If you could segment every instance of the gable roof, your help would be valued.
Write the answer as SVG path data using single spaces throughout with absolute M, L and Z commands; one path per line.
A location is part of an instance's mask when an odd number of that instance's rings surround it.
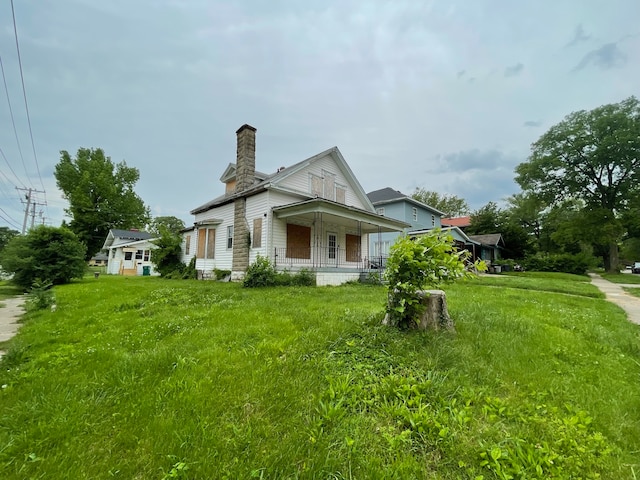
M 389 187 L 385 187 L 385 188 L 366 193 L 372 203 L 375 204 L 379 202 L 394 200 L 400 200 L 398 199 L 408 198 L 406 195 L 399 191 L 393 189 Z
M 220 178 L 221 183 L 226 183 L 231 180 L 235 178 L 236 174 L 236 163 L 229 163 L 227 167 Z M 264 180 L 271 175 L 257 171 L 254 172 L 255 179 L 260 181 Z
M 413 205 L 419 206 L 440 215 L 444 215 L 444 213 L 428 205 L 418 201 L 409 196 L 406 195 L 401 192 L 388 187 L 370 192 L 367 195 L 372 204 L 377 207 L 387 204 L 403 201 L 407 202 Z
M 471 225 L 471 216 L 461 216 L 463 217 L 445 218 L 441 219 L 441 224 L 449 226 L 454 226 L 463 228 Z
M 104 243 L 102 249 L 107 249 L 112 246 L 126 244 L 138 241 L 153 239 L 153 235 L 148 232 L 133 230 L 110 229 Z
M 414 230 L 407 232 L 408 235 L 421 235 L 428 234 L 431 232 L 439 230 L 439 231 L 452 234 L 457 234 L 465 243 L 470 244 L 480 244 L 480 242 L 471 238 L 471 236 L 467 236 L 459 227 L 451 226 L 453 227 L 444 227 L 439 229 L 435 229 L 431 228 Z
M 277 172 L 269 175 L 264 174 L 264 179 L 260 180 L 256 172 L 256 177 L 259 181 L 252 187 L 244 191 L 230 194 L 223 194 L 189 212 L 194 215 L 231 202 L 237 198 L 248 197 L 269 189 L 274 189 L 298 196 L 302 199 L 306 199 L 313 198 L 310 192 L 293 191 L 285 188 L 279 185 L 283 180 L 301 170 L 307 168 L 317 161 L 327 156 L 331 156 L 340 170 L 353 188 L 354 192 L 365 206 L 372 211 L 374 211 L 373 206 L 369 199 L 339 150 L 338 147 L 334 146 L 313 156 L 285 168 L 279 168 Z M 229 164 L 225 172 L 228 172 L 230 167 L 235 164 Z M 225 174 L 220 178 L 225 178 Z
M 494 247 L 504 246 L 504 242 L 500 233 L 494 233 L 496 234 L 473 235 L 469 235 L 470 239 L 478 242 L 483 245 L 496 246 Z

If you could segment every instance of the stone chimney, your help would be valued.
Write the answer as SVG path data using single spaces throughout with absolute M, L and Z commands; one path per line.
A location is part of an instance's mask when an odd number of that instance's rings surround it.
M 236 183 L 236 192 L 241 192 L 253 186 L 255 179 L 255 136 L 256 128 L 245 124 L 236 131 L 237 139 Z
M 249 265 L 250 249 L 249 226 L 246 217 L 246 198 L 240 194 L 234 201 L 234 222 L 232 256 L 232 266 L 231 281 L 242 281 Z M 236 195 L 254 186 L 255 174 L 255 128 L 246 124 L 237 130 Z

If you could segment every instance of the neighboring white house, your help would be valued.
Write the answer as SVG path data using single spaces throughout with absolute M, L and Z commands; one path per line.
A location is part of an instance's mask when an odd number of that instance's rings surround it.
M 227 166 L 220 179 L 225 185 L 226 193 L 190 211 L 195 216 L 193 228 L 183 231 L 183 260 L 186 264 L 196 255 L 196 269 L 205 274 L 215 269 L 232 271 L 232 280 L 242 279 L 248 266 L 260 255 L 269 258 L 278 269 L 298 270 L 305 267 L 315 272 L 318 285 L 338 284 L 358 278 L 371 267 L 367 254 L 370 235 L 382 232 L 401 231 L 409 225 L 401 221 L 377 215 L 370 201 L 336 146 L 307 159 L 269 175 L 255 171 L 255 128 L 244 124 L 237 132 L 237 161 Z
M 151 262 L 151 251 L 159 247 L 152 243 L 153 237 L 150 233 L 134 230 L 127 230 L 111 229 L 108 234 L 102 249 L 107 251 L 108 258 L 107 269 L 107 274 L 122 275 L 157 275 Z

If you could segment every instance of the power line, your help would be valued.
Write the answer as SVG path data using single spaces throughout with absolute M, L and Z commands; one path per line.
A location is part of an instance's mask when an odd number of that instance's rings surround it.
M 1 147 L 0 149 L 0 155 L 2 156 L 10 170 L 21 185 L 25 188 L 27 188 L 25 184 L 18 177 L 8 161 Z M 12 183 L 17 189 L 17 187 L 14 183 L 10 181 L 8 177 L 5 176 L 10 183 Z
M 44 192 L 45 198 L 45 204 L 46 202 L 46 190 L 41 175 L 37 156 L 35 146 L 30 118 L 23 73 L 17 30 L 17 26 L 15 17 L 14 2 L 15 1 L 11 0 L 11 6 L 17 54 L 19 67 L 24 100 L 29 130 L 29 133 L 38 176 Z
M 18 226 L 18 222 L 13 219 L 5 210 L 0 207 L 0 211 L 2 211 L 9 219 L 6 218 L 1 215 L 0 214 L 0 218 L 10 225 L 11 226 L 16 228 L 20 231 L 20 227 Z
M 5 73 L 2 60 L 2 56 L 0 54 L 0 69 L 2 73 L 3 81 L 7 100 L 14 133 L 16 140 L 21 160 L 28 180 L 29 180 L 29 175 L 26 166 L 19 139 L 16 128 L 15 121 L 9 95 L 8 90 Z

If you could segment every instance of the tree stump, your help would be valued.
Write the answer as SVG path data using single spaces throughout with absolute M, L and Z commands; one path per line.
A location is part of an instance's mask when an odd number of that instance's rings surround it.
M 445 292 L 441 290 L 424 290 L 416 292 L 425 309 L 419 318 L 414 321 L 409 322 L 409 327 L 421 330 L 445 330 L 455 332 L 455 326 L 448 312 Z M 393 320 L 387 312 L 382 322 L 385 326 L 394 324 Z M 392 301 L 390 293 L 389 298 L 390 306 Z
M 418 292 L 421 302 L 425 306 L 425 310 L 417 322 L 417 328 L 420 330 L 442 330 L 455 331 L 454 323 L 449 315 L 447 307 L 446 295 L 444 291 L 440 290 L 427 290 Z

